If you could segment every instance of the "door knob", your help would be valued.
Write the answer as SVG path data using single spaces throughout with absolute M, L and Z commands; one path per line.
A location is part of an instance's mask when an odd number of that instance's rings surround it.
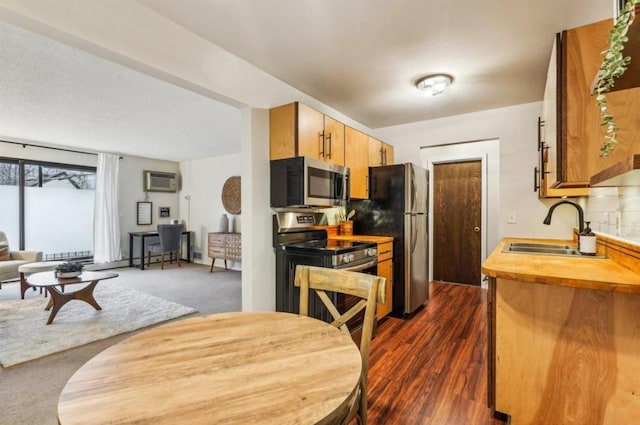
M 476 226 L 475 228 L 474 226 L 474 230 L 473 228 L 474 232 L 478 233 L 476 232 L 480 232 L 480 227 Z

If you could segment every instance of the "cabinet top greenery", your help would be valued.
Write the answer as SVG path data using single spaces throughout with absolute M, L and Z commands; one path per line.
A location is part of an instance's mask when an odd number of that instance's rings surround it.
M 607 126 L 605 139 L 600 149 L 600 157 L 606 157 L 612 151 L 617 140 L 617 136 L 618 128 L 608 108 L 605 93 L 609 92 L 615 85 L 615 80 L 624 74 L 631 60 L 629 56 L 623 56 L 623 52 L 625 44 L 628 40 L 627 34 L 631 18 L 634 14 L 635 6 L 640 3 L 640 0 L 627 0 L 626 4 L 619 14 L 609 35 L 608 41 L 609 45 L 608 49 L 603 52 L 604 56 L 602 64 L 599 69 L 594 93 L 596 96 L 596 104 L 600 111 L 601 117 L 601 126 Z

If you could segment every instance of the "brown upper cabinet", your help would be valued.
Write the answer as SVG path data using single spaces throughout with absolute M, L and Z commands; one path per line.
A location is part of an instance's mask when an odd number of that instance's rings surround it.
M 563 67 L 563 38 L 565 34 L 557 33 L 553 47 L 548 69 L 543 101 L 541 117 L 538 121 L 538 150 L 539 160 L 534 177 L 540 198 L 564 197 L 587 196 L 588 192 L 586 181 L 579 182 L 567 180 L 569 176 L 568 171 L 575 172 L 575 166 L 569 169 L 566 156 L 568 153 L 566 139 L 563 135 L 563 105 L 567 106 L 563 101 L 566 95 Z M 580 146 L 570 145 L 573 149 L 579 153 L 583 151 Z M 571 175 L 573 179 L 581 179 L 573 173 Z
M 606 157 L 600 157 L 600 147 L 605 139 L 606 127 L 600 125 L 601 119 L 592 91 L 593 83 L 603 59 L 602 52 L 608 48 L 608 37 L 613 24 L 611 18 L 603 21 L 564 31 L 557 36 L 549 67 L 543 103 L 542 118 L 544 125 L 539 142 L 540 160 L 538 170 L 541 197 L 577 196 L 587 195 L 591 179 L 595 175 L 606 174 L 607 170 L 614 169 L 640 153 L 640 87 L 606 93 L 609 109 L 619 129 L 615 149 Z
M 270 109 L 270 160 L 301 156 L 305 156 L 334 163 L 341 165 L 345 165 L 344 124 L 305 105 L 297 102 Z
M 592 185 L 598 185 L 601 179 L 614 176 L 625 168 L 625 164 L 640 153 L 640 87 L 631 87 L 605 93 L 609 110 L 619 129 L 617 135 L 617 142 L 614 146 L 614 150 L 606 157 L 600 157 L 600 147 L 605 139 L 606 127 L 599 125 L 601 121 L 600 113 L 595 104 L 595 100 L 591 95 L 584 119 L 589 128 L 585 128 L 584 136 L 588 146 L 588 158 L 589 174 Z M 602 62 L 602 51 L 607 49 L 609 33 L 613 24 L 613 20 L 606 20 L 595 24 L 591 35 L 595 39 L 590 47 L 589 55 L 597 55 L 597 61 L 585 63 L 585 71 L 589 77 L 586 81 L 590 92 L 593 81 Z M 640 62 L 640 58 L 637 54 L 631 57 L 631 63 Z M 638 43 L 637 39 L 630 39 L 626 46 Z M 636 72 L 631 66 L 624 74 Z M 622 81 L 616 80 L 616 85 L 624 86 Z M 633 23 L 637 25 L 638 15 Z M 634 37 L 630 31 L 627 36 Z M 631 78 L 638 78 L 637 74 Z
M 304 156 L 348 166 L 350 170 L 350 197 L 356 199 L 368 199 L 368 166 L 392 165 L 394 161 L 394 152 L 393 147 L 362 132 L 349 127 L 334 119 L 299 102 L 295 102 L 270 109 L 270 160 Z
M 369 136 L 368 144 L 369 152 L 369 166 L 373 166 L 392 165 L 394 162 L 394 151 L 392 146 L 385 143 L 381 141 Z
M 368 169 L 369 165 L 368 158 L 369 137 L 368 135 L 350 127 L 346 127 L 345 132 L 345 164 L 350 170 L 350 197 L 356 199 L 368 199 Z

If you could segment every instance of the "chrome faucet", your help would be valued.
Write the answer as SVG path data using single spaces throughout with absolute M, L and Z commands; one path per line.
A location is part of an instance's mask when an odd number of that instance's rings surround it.
M 566 200 L 558 202 L 551 206 L 546 217 L 543 222 L 543 224 L 550 225 L 553 212 L 556 207 L 563 204 L 569 204 L 573 206 L 577 209 L 578 213 L 579 227 L 579 234 L 583 233 L 584 227 L 584 212 L 581 206 L 574 202 Z

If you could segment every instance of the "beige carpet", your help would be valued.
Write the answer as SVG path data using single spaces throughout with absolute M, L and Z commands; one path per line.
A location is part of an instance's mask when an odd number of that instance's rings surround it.
M 97 286 L 94 295 L 102 310 L 98 311 L 85 302 L 73 300 L 62 307 L 51 325 L 45 325 L 50 313 L 44 309 L 49 299 L 39 298 L 20 300 L 0 300 L 0 363 L 4 368 L 123 333 L 196 312 L 195 309 L 138 291 L 107 282 Z

